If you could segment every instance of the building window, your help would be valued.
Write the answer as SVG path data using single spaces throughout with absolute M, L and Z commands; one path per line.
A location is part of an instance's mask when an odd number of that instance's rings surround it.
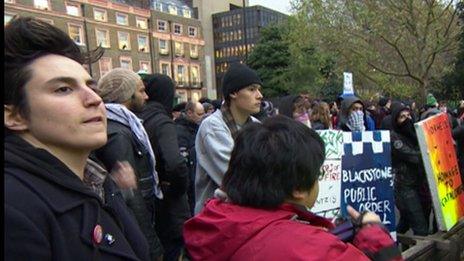
M 190 57 L 193 58 L 198 58 L 198 45 L 190 44 Z
M 177 15 L 177 7 L 174 5 L 169 5 L 168 7 L 169 13 L 173 15 Z
M 34 7 L 40 9 L 46 10 L 50 10 L 50 4 L 48 0 L 34 0 Z
M 140 61 L 139 66 L 140 64 L 139 68 L 140 66 L 140 71 L 142 71 L 146 73 L 151 74 L 151 69 L 150 62 L 148 61 Z
M 190 78 L 191 76 L 191 82 L 192 86 L 196 87 L 198 86 L 200 81 L 199 76 L 199 70 L 198 66 L 191 66 L 191 73 Z
M 117 13 L 116 14 L 116 23 L 120 25 L 129 25 L 128 16 L 127 14 Z
M 107 20 L 107 12 L 106 10 L 94 8 L 93 10 L 94 12 L 94 19 L 98 21 L 107 22 L 108 18 Z
M 182 42 L 175 42 L 175 55 L 178 56 L 182 56 L 184 55 L 184 51 L 183 44 Z
M 100 77 L 102 77 L 108 72 L 112 69 L 112 59 L 109 57 L 101 57 L 99 61 L 100 75 Z
M 130 37 L 129 33 L 125 32 L 118 32 L 118 37 L 119 49 L 124 50 L 129 50 L 131 49 L 130 42 Z
M 167 54 L 169 53 L 167 45 L 167 40 L 160 39 L 159 42 L 159 50 L 160 54 Z
M 179 86 L 183 86 L 185 82 L 185 66 L 183 65 L 177 65 L 176 81 Z
M 136 17 L 136 26 L 141 29 L 147 29 L 148 27 L 148 23 L 146 18 L 138 17 Z
M 183 9 L 183 16 L 187 18 L 191 18 L 191 11 L 188 9 Z
M 131 57 L 120 57 L 120 67 L 126 69 L 133 70 L 132 67 L 132 61 Z
M 188 35 L 191 37 L 196 37 L 197 35 L 197 28 L 195 27 L 189 27 L 188 30 Z
M 5 3 L 10 3 L 14 4 L 15 2 L 15 0 L 5 0 Z
M 167 31 L 166 30 L 166 21 L 162 20 L 158 20 L 158 31 L 163 32 Z
M 80 6 L 79 4 L 71 3 L 66 3 L 66 11 L 68 15 L 77 16 L 81 16 Z
M 178 24 L 174 24 L 174 34 L 180 35 L 181 33 L 182 35 L 182 25 Z
M 82 25 L 72 24 L 68 24 L 68 30 L 70 38 L 73 39 L 76 44 L 80 45 L 84 45 L 83 34 L 83 29 Z
M 148 37 L 144 35 L 138 35 L 138 50 L 141 52 L 149 52 Z
M 96 29 L 96 37 L 97 45 L 100 45 L 105 48 L 110 48 L 110 44 L 109 31 L 104 29 Z
M 161 63 L 161 72 L 162 74 L 170 76 L 170 68 L 169 63 Z
M 4 13 L 4 25 L 6 25 L 14 16 L 14 14 L 6 13 Z

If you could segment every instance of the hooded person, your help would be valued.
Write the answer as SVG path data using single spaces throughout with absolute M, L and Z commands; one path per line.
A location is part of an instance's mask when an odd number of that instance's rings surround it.
M 369 117 L 365 111 L 364 104 L 358 97 L 352 95 L 350 96 L 345 96 L 342 101 L 340 111 L 338 124 L 338 128 L 344 131 L 356 131 L 375 130 L 375 123 L 373 127 L 373 120 Z
M 175 124 L 171 117 L 172 113 L 175 90 L 173 81 L 169 76 L 161 74 L 154 74 L 146 77 L 144 83 L 148 97 L 148 101 L 143 109 L 138 115 L 142 120 L 151 142 L 157 163 L 156 168 L 159 174 L 161 187 L 165 196 L 162 200 L 156 201 L 156 229 L 165 250 L 164 256 L 165 260 L 175 260 L 179 255 L 183 244 L 182 233 L 182 224 L 190 217 L 190 213 L 187 196 L 188 180 L 188 169 L 184 160 L 179 151 L 178 139 Z
M 429 224 L 428 219 L 431 209 L 430 193 L 428 191 L 425 171 L 423 166 L 421 154 L 412 118 L 410 109 L 401 103 L 392 103 L 391 121 L 392 167 L 395 179 L 394 188 L 395 203 L 400 213 L 400 220 L 396 230 L 400 233 L 405 233 L 411 228 L 415 235 L 424 236 L 428 234 Z
M 289 95 L 284 97 L 280 100 L 279 109 L 279 114 L 301 122 L 311 128 L 311 124 L 308 112 L 305 107 L 306 101 L 304 97 L 300 95 Z

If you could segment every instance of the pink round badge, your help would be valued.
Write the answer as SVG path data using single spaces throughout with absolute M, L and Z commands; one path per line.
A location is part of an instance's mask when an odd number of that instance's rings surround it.
M 93 231 L 93 239 L 94 243 L 99 244 L 101 243 L 103 237 L 103 233 L 102 228 L 100 225 L 96 225 Z

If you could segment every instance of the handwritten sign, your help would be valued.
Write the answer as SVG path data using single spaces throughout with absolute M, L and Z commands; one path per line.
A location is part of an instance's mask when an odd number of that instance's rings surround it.
M 321 168 L 322 175 L 319 178 L 319 194 L 312 211 L 313 212 L 321 216 L 328 218 L 336 218 L 340 213 L 340 208 L 341 200 L 340 202 L 341 188 L 341 158 L 343 150 L 343 131 L 327 130 L 319 130 L 318 133 L 324 142 L 325 144 L 325 151 L 326 159 Z
M 464 187 L 461 179 L 455 151 L 451 134 L 451 127 L 447 116 L 444 112 L 429 118 L 415 124 L 416 131 L 429 186 L 432 196 L 432 200 L 439 229 L 443 231 L 447 231 L 457 223 L 460 217 L 464 217 Z
M 344 77 L 344 82 L 343 95 L 354 95 L 353 81 L 353 77 L 352 73 L 345 72 L 343 73 Z
M 343 216 L 347 215 L 346 206 L 350 205 L 359 211 L 372 211 L 379 215 L 383 224 L 388 228 L 393 238 L 396 238 L 395 208 L 394 204 L 393 187 L 393 180 L 391 164 L 391 158 L 390 137 L 388 131 L 367 131 L 365 132 L 344 132 L 344 153 L 342 157 L 341 192 L 341 209 Z

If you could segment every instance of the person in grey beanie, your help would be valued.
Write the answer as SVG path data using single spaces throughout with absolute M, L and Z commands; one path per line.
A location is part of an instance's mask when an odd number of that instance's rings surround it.
M 234 144 L 234 138 L 239 130 L 247 123 L 255 121 L 260 122 L 251 115 L 259 112 L 262 98 L 261 90 L 262 82 L 256 72 L 243 64 L 237 63 L 230 66 L 223 79 L 223 89 L 222 87 L 224 101 L 220 110 L 217 110 L 208 117 L 204 119 L 199 128 L 195 142 L 196 146 L 197 164 L 195 179 L 195 214 L 199 213 L 203 207 L 206 201 L 214 195 L 214 191 L 221 185 L 223 176 L 227 169 L 229 161 Z

